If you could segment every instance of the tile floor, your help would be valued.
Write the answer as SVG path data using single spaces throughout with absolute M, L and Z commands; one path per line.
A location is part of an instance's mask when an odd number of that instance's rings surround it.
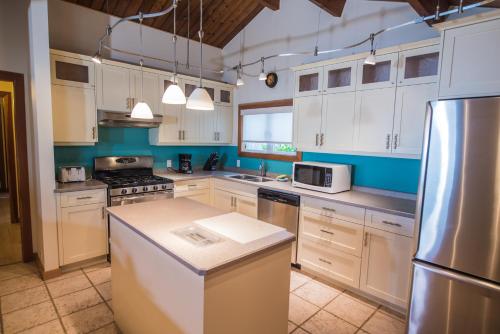
M 22 333 L 39 334 L 80 333 L 120 333 L 113 321 L 111 290 L 111 269 L 107 263 L 77 270 L 51 280 L 43 281 L 39 278 L 36 268 L 33 264 L 17 264 L 0 267 L 0 334 Z M 350 333 L 391 334 L 404 333 L 404 320 L 394 313 L 380 306 L 339 288 L 298 272 L 292 271 L 290 291 L 290 302 L 288 332 L 296 334 Z

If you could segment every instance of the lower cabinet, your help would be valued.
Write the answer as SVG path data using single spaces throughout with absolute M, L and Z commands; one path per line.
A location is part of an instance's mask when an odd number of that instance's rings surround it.
M 59 251 L 59 264 L 62 266 L 108 254 L 108 235 L 106 205 L 106 190 L 90 190 L 88 191 L 82 191 L 57 194 L 57 219 Z
M 365 227 L 365 239 L 362 260 L 360 286 L 361 290 L 394 304 L 404 308 L 407 305 L 410 279 L 412 250 L 413 245 L 412 238 L 368 227 Z
M 248 196 L 233 192 L 223 189 L 214 189 L 214 207 L 227 211 L 232 211 L 237 212 L 250 217 L 257 218 L 257 196 L 248 195 Z
M 185 197 L 204 204 L 209 205 L 211 204 L 210 187 L 210 179 L 200 179 L 198 180 L 181 181 L 175 182 L 174 189 L 174 197 L 176 198 Z

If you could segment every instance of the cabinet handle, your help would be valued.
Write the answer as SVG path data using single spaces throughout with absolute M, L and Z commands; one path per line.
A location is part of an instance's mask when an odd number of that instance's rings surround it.
M 77 200 L 81 200 L 90 199 L 93 197 L 91 196 L 84 196 L 82 197 L 77 197 Z
M 182 140 L 185 140 L 185 130 L 182 130 Z
M 105 209 L 106 208 L 102 207 L 102 219 L 106 218 L 105 217 Z
M 387 134 L 386 139 L 386 149 L 390 149 L 390 139 L 391 135 L 389 134 Z
M 335 214 L 336 210 L 334 209 L 326 207 L 322 207 L 322 209 L 327 211 L 334 212 Z
M 323 229 L 320 229 L 320 231 L 327 234 L 334 235 L 334 233 Z
M 365 232 L 364 237 L 364 245 L 365 247 L 368 246 L 368 232 Z
M 220 132 L 217 132 L 217 141 L 220 141 Z
M 327 264 L 332 265 L 332 262 L 324 259 L 322 258 L 318 258 L 318 260 L 322 262 Z
M 399 227 L 402 227 L 402 225 L 398 223 L 391 222 L 389 221 L 384 220 L 381 222 L 387 225 Z
M 129 109 L 130 109 L 130 98 L 126 98 L 126 108 Z
M 320 146 L 323 146 L 324 142 L 324 136 L 323 132 L 320 136 Z
M 96 127 L 94 127 L 96 126 L 92 127 L 92 139 L 94 139 L 95 141 L 96 137 Z
M 319 142 L 319 134 L 316 134 L 315 141 L 315 145 L 318 146 Z
M 178 140 L 181 140 L 182 138 L 181 134 L 181 130 L 178 130 Z
M 395 134 L 394 139 L 393 149 L 397 149 L 398 143 L 398 134 Z

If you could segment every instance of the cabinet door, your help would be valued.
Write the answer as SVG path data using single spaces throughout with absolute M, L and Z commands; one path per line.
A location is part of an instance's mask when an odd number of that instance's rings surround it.
M 353 146 L 356 93 L 354 92 L 342 93 L 328 94 L 323 96 L 322 135 L 320 138 L 320 143 L 323 150 L 328 152 L 335 151 L 347 151 L 352 150 Z
M 226 88 L 217 88 L 216 91 L 216 103 L 226 106 L 232 106 L 232 96 L 233 94 L 232 89 Z
M 52 84 L 63 85 L 84 88 L 94 88 L 94 63 L 91 61 L 51 54 L 51 80 Z
M 160 102 L 159 107 L 160 114 L 163 116 L 162 123 L 158 128 L 153 128 L 149 130 L 150 138 L 150 144 L 154 145 L 178 143 L 181 143 L 181 121 L 182 115 L 181 113 L 182 109 L 181 105 L 164 104 Z M 163 76 L 159 76 L 159 94 L 163 94 L 170 84 L 172 84 L 171 77 Z
M 241 214 L 254 218 L 257 218 L 257 198 L 253 197 L 237 195 L 235 195 L 236 199 L 236 211 Z
M 323 90 L 324 93 L 334 93 L 354 91 L 356 87 L 357 69 L 357 64 L 356 60 L 351 62 L 347 62 L 326 66 L 324 67 Z
M 500 59 L 500 19 L 469 25 L 444 31 L 444 37 L 441 68 L 439 97 L 468 97 L 494 95 L 500 95 L 500 66 L 498 66 L 498 59 Z
M 396 96 L 394 124 L 392 148 L 392 152 L 398 154 L 409 154 L 418 156 L 421 154 L 424 131 L 424 125 L 427 106 L 427 101 L 437 100 L 437 84 L 423 84 L 418 85 L 399 87 L 396 92 Z
M 439 44 L 430 46 L 403 51 L 399 55 L 398 77 L 397 84 L 398 86 L 419 84 L 426 83 L 434 83 L 438 81 L 439 49 Z
M 214 192 L 214 207 L 226 211 L 234 211 L 236 210 L 235 203 L 235 199 L 234 195 L 230 192 L 219 189 L 215 189 Z
M 184 106 L 182 106 L 182 120 L 181 135 L 183 143 L 198 143 L 200 136 L 200 111 L 188 109 Z M 198 84 L 194 81 L 183 81 L 179 83 L 183 89 L 185 93 L 186 98 L 190 98 L 189 97 L 196 88 Z
M 376 153 L 391 153 L 391 142 L 393 125 L 395 94 L 395 88 L 384 88 L 380 89 L 358 91 L 356 94 L 356 109 L 355 132 L 354 146 L 357 151 Z
M 216 106 L 217 114 L 217 124 L 216 128 L 217 136 L 217 143 L 231 143 L 233 135 L 233 110 L 232 106 L 224 106 L 220 105 Z
M 294 97 L 308 96 L 321 94 L 322 87 L 323 81 L 323 67 L 316 68 L 304 70 L 295 72 L 295 92 Z
M 217 138 L 216 134 L 217 130 L 217 112 L 218 106 L 215 106 L 215 109 L 210 111 L 200 111 L 199 115 L 200 119 L 200 137 L 199 139 L 200 143 L 217 143 Z
M 143 72 L 143 79 L 142 76 L 141 71 L 135 71 L 135 69 L 132 73 L 132 77 L 131 86 L 132 96 L 134 99 L 133 106 L 140 101 L 142 96 L 142 100 L 148 104 L 153 114 L 159 114 L 159 105 L 161 102 L 162 95 L 159 94 L 159 76 L 158 74 L 146 71 Z
M 108 250 L 107 231 L 107 221 L 105 213 L 105 204 L 92 204 L 80 206 L 61 208 L 60 226 L 62 230 L 62 265 L 66 265 L 72 263 L 107 254 Z
M 174 193 L 175 198 L 179 198 L 181 197 L 188 198 L 193 200 L 204 204 L 209 205 L 211 204 L 210 197 L 210 190 L 208 189 L 205 189 L 201 190 L 194 190 L 190 191 L 178 192 Z
M 79 87 L 56 85 L 53 84 L 51 92 L 52 96 L 53 129 L 54 135 L 54 142 L 61 144 L 68 143 L 93 144 L 97 141 L 96 110 L 94 89 L 88 89 Z
M 302 151 L 319 151 L 319 143 L 321 128 L 322 104 L 322 95 L 317 95 L 315 96 L 311 96 L 296 98 L 294 100 L 294 125 L 295 131 L 294 138 L 296 142 L 296 147 Z
M 406 307 L 409 289 L 411 260 L 412 252 L 412 239 L 408 237 L 403 236 L 367 227 L 365 227 L 365 238 L 362 259 L 360 287 L 363 291 L 402 307 Z
M 106 64 L 102 64 L 96 67 L 96 85 L 97 109 L 102 110 L 122 112 L 130 112 L 133 106 L 131 102 L 130 79 L 130 71 L 128 68 Z
M 356 84 L 357 90 L 372 89 L 376 89 L 390 87 L 394 87 L 396 84 L 398 64 L 398 53 L 389 53 L 391 54 L 379 55 L 376 56 L 376 64 L 372 65 L 364 64 L 364 59 L 358 61 L 357 78 Z

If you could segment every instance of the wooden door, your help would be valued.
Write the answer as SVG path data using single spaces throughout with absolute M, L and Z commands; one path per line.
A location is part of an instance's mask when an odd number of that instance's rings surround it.
M 355 116 L 356 92 L 347 92 L 343 93 L 327 94 L 323 96 L 322 127 L 320 142 L 323 151 L 327 152 L 346 151 L 352 151 L 353 147 L 353 143 L 355 123 Z
M 319 143 L 321 128 L 322 106 L 322 95 L 316 95 L 314 96 L 309 96 L 297 98 L 294 99 L 294 108 L 293 112 L 294 116 L 294 125 L 295 129 L 294 133 L 295 145 L 299 151 L 318 151 L 320 148 Z
M 130 80 L 130 71 L 128 68 L 106 64 L 101 64 L 96 67 L 96 85 L 97 109 L 102 110 L 121 112 L 131 112 L 133 105 L 131 99 L 132 98 Z

